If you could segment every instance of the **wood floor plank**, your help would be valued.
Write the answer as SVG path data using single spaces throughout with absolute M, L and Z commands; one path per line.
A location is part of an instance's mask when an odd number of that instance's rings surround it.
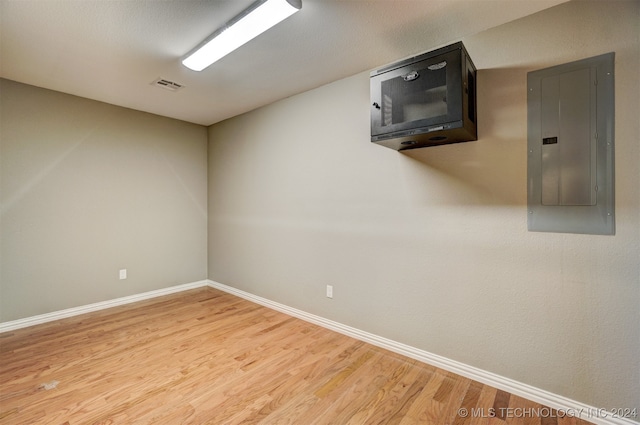
M 477 406 L 479 400 L 483 385 L 478 382 L 472 381 L 469 386 L 465 394 L 459 409 L 463 409 L 464 412 L 467 412 L 467 415 L 463 415 L 457 414 L 453 422 L 454 425 L 465 425 L 469 423 L 472 415 Z
M 497 419 L 506 420 L 510 398 L 512 396 L 507 391 L 498 390 L 492 407 Z
M 0 337 L 0 424 L 52 424 L 57 425 L 96 424 L 280 424 L 523 425 L 587 425 L 578 418 L 517 417 L 506 413 L 518 409 L 535 409 L 543 406 L 499 390 L 382 349 L 211 288 L 201 288 L 4 333 Z M 486 413 L 482 415 L 460 415 L 460 409 Z M 499 408 L 495 417 L 487 414 Z
M 319 399 L 315 405 L 298 418 L 299 423 L 312 424 L 325 423 L 327 416 L 340 417 L 344 422 L 352 413 L 352 405 L 360 405 L 371 396 L 376 385 L 382 385 L 383 381 L 378 372 L 380 368 L 391 364 L 381 351 L 371 350 L 370 355 L 362 356 L 355 361 L 356 366 L 348 367 L 349 372 L 345 379 L 332 380 L 329 387 L 323 385 L 322 389 L 327 391 L 314 393 Z
M 536 409 L 536 403 L 534 403 L 521 397 L 512 395 L 510 398 L 508 414 L 506 420 L 507 424 L 512 425 L 540 425 L 541 415 L 544 415 L 546 411 Z
M 448 375 L 453 384 L 448 394 L 447 398 L 442 401 L 443 408 L 437 422 L 441 424 L 452 424 L 459 416 L 459 409 L 460 409 L 466 393 L 472 381 L 470 379 L 450 373 Z
M 388 384 L 378 389 L 376 396 L 367 404 L 358 408 L 357 413 L 353 415 L 347 423 L 353 425 L 357 425 L 365 423 L 372 424 L 398 424 L 406 414 L 407 411 L 417 396 L 422 390 L 428 381 L 433 371 L 428 368 L 421 367 L 415 362 L 406 362 L 397 372 L 400 378 L 396 380 L 391 379 Z
M 391 394 L 411 370 L 412 363 L 384 352 L 381 360 L 375 368 L 375 375 L 368 372 L 363 380 L 354 384 L 352 391 L 343 393 L 332 405 L 330 410 L 341 412 L 334 419 L 339 423 L 353 423 L 357 424 L 368 423 L 374 424 L 379 422 L 390 423 L 389 417 L 391 412 L 381 408 L 385 407 L 385 401 L 394 398 Z M 363 385 L 362 381 L 368 381 L 368 385 Z M 375 418 L 369 417 L 377 412 Z
M 437 419 L 440 415 L 443 405 L 433 398 L 446 377 L 447 372 L 437 369 L 431 377 L 408 411 L 406 415 L 401 422 L 401 425 L 427 423 L 436 423 Z
M 257 423 L 273 424 L 282 423 L 303 423 L 300 418 L 307 414 L 321 399 L 314 394 L 326 386 L 327 382 L 332 380 L 335 385 L 334 377 L 340 374 L 344 368 L 352 367 L 353 362 L 359 362 L 364 354 L 370 352 L 370 346 L 358 341 L 348 341 L 347 337 L 341 336 L 344 342 L 348 344 L 341 353 L 334 358 L 323 356 L 319 360 L 307 374 L 298 372 L 295 376 L 299 376 L 303 386 L 306 390 L 302 389 L 294 394 L 284 395 L 285 399 L 280 398 L 279 405 L 269 405 L 267 409 L 263 408 L 252 419 Z
M 495 413 L 491 410 L 497 393 L 497 389 L 483 384 L 478 399 L 478 401 L 474 410 L 469 411 L 469 417 L 468 425 L 489 425 L 491 417 Z

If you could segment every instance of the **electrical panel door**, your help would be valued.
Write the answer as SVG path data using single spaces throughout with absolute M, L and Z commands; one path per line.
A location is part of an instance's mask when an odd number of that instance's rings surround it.
M 528 229 L 534 231 L 598 234 L 614 234 L 613 164 L 614 86 L 614 54 L 610 53 L 592 58 L 531 72 L 528 77 Z

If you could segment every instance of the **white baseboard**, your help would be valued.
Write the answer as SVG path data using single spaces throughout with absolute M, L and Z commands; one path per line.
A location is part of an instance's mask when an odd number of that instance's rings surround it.
M 209 280 L 208 283 L 211 287 L 315 324 L 385 349 L 457 374 L 490 386 L 500 389 L 565 413 L 598 425 L 639 425 L 640 423 L 627 418 L 614 417 L 612 413 L 600 408 L 593 407 L 541 389 L 453 360 L 373 334 L 318 316 L 272 301 L 214 281 Z
M 110 300 L 67 309 L 44 314 L 16 320 L 7 322 L 0 323 L 0 333 L 49 322 L 78 315 L 136 302 L 200 287 L 208 286 L 210 281 L 204 280 L 170 287 Z

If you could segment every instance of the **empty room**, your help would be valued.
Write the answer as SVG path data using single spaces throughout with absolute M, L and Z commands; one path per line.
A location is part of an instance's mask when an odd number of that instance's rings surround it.
M 631 0 L 0 0 L 0 424 L 423 424 L 640 425 L 640 1 Z

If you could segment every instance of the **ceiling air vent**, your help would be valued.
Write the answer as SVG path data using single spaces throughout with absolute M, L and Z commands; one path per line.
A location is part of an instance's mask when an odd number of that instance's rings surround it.
M 176 82 L 165 79 L 160 78 L 155 80 L 151 83 L 151 84 L 157 87 L 163 88 L 163 89 L 175 92 L 185 87 L 181 84 Z

